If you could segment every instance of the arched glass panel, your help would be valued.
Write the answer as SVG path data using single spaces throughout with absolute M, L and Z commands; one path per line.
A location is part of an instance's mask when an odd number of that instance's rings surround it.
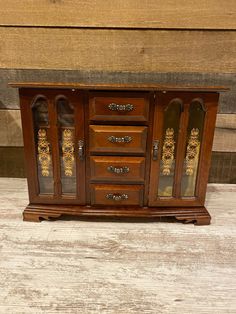
M 35 100 L 32 106 L 34 126 L 36 150 L 37 158 L 38 181 L 39 185 L 39 194 L 53 194 L 54 190 L 53 183 L 53 177 L 52 158 L 50 141 L 49 136 L 49 123 L 48 108 L 48 104 L 46 100 L 43 96 L 38 96 Z
M 169 104 L 165 110 L 164 114 L 163 137 L 162 145 L 161 150 L 161 155 L 160 168 L 158 190 L 158 197 L 173 197 L 173 188 L 175 171 L 176 157 L 176 151 L 179 129 L 180 118 L 182 107 L 182 101 L 179 99 L 173 99 Z
M 187 139 L 185 153 L 185 158 L 184 163 L 182 180 L 181 189 L 181 195 L 184 197 L 194 197 L 195 195 L 196 182 L 200 153 L 202 138 L 204 123 L 205 113 L 203 101 L 200 99 L 195 99 L 190 103 L 189 114 L 189 119 L 187 133 Z
M 61 172 L 62 194 L 76 194 L 76 170 L 75 147 L 75 129 L 74 108 L 65 97 L 61 96 L 56 101 L 57 105 L 58 121 L 59 132 L 60 148 L 60 162 Z

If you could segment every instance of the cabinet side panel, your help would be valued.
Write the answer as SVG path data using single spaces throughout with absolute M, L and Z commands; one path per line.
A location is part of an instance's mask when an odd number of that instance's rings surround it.
M 32 115 L 31 108 L 31 104 L 32 100 L 31 96 L 27 94 L 27 89 L 20 89 L 19 91 L 20 99 L 21 117 L 24 146 L 25 166 L 27 178 L 28 185 L 29 199 L 30 202 L 33 202 L 36 196 L 39 192 L 39 189 L 37 177 L 37 164 L 35 147 L 34 136 L 34 128 Z
M 196 194 L 200 200 L 201 204 L 204 204 L 205 198 L 208 179 L 211 162 L 212 148 L 215 128 L 216 118 L 217 113 L 218 105 L 219 94 L 215 93 L 205 95 L 205 104 L 206 110 L 204 127 L 203 132 L 202 148 L 201 151 L 199 163 L 199 168 L 197 177 L 196 190 Z

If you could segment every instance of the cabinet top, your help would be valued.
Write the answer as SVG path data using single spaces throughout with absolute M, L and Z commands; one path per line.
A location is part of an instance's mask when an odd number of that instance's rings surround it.
M 77 83 L 67 83 L 45 82 L 10 82 L 8 85 L 15 88 L 49 88 L 60 89 L 58 88 L 67 89 L 74 89 L 97 90 L 128 90 L 157 91 L 194 91 L 213 92 L 226 91 L 230 89 L 229 87 L 225 86 L 197 86 L 187 85 L 183 86 L 179 85 L 150 84 L 144 83 L 146 84 L 130 84 L 132 83 L 122 84 L 117 83 L 115 84 L 99 84 Z

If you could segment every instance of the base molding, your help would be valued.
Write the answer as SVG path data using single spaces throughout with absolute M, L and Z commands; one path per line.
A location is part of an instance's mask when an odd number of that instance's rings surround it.
M 114 208 L 108 207 L 99 207 L 72 205 L 69 206 L 65 205 L 45 205 L 29 204 L 26 208 L 23 213 L 23 221 L 40 222 L 43 220 L 49 220 L 58 218 L 63 215 L 78 216 L 111 217 L 144 218 L 159 218 L 160 221 L 163 218 L 174 218 L 178 221 L 185 223 L 193 223 L 196 225 L 210 225 L 211 217 L 207 210 L 204 206 L 196 207 L 132 207 L 134 206 L 126 207 L 119 207 Z

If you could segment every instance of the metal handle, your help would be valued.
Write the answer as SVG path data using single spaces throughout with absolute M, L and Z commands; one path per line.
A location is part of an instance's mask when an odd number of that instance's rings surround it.
M 126 194 L 122 194 L 116 193 L 112 194 L 114 193 L 110 193 L 106 195 L 106 197 L 107 199 L 117 201 L 126 200 L 128 199 L 128 195 Z
M 123 105 L 121 104 L 112 103 L 108 105 L 109 110 L 114 111 L 128 111 L 128 112 L 133 110 L 134 108 L 135 107 L 131 104 L 125 104 Z
M 154 140 L 153 143 L 153 160 L 157 160 L 158 155 L 159 141 L 158 140 Z
M 120 167 L 108 166 L 107 169 L 109 172 L 119 174 L 128 173 L 130 169 L 128 168 L 130 167 L 124 166 L 125 167 Z
M 128 136 L 121 137 L 109 136 L 108 139 L 111 143 L 128 143 L 132 141 L 132 137 Z
M 84 156 L 84 141 L 83 140 L 79 140 L 78 143 L 78 155 L 80 160 L 83 160 Z

